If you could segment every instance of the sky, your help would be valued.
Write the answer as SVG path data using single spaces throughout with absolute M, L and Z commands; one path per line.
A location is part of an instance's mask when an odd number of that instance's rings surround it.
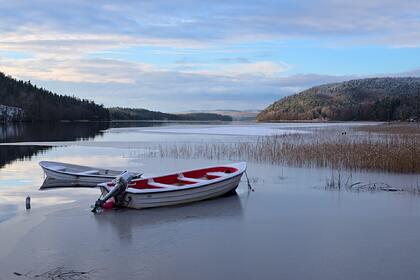
M 0 71 L 19 79 L 28 80 L 37 85 L 55 92 L 93 100 L 108 107 L 116 106 L 140 108 L 170 112 L 182 112 L 192 110 L 233 109 L 240 110 L 261 109 L 283 97 L 317 85 L 358 78 L 384 76 L 420 76 L 420 1 L 402 0 L 321 0 L 315 1 L 261 0 L 257 1 L 239 0 L 200 0 L 143 1 L 71 0 L 52 1 L 48 0 L 0 0 Z

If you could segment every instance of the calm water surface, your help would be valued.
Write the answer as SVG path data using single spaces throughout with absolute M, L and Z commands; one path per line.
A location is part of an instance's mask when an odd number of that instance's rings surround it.
M 160 143 L 175 143 L 219 141 L 252 141 L 259 135 L 290 132 L 309 133 L 315 126 L 310 124 L 230 124 L 106 123 L 0 127 L 0 141 L 16 143 L 0 146 L 0 279 L 23 279 L 13 272 L 24 274 L 29 278 L 59 267 L 70 270 L 90 271 L 89 279 L 226 279 L 231 278 L 254 279 L 420 279 L 419 261 L 420 255 L 420 197 L 402 192 L 364 192 L 326 191 L 323 187 L 332 170 L 313 168 L 298 168 L 248 163 L 248 174 L 256 191 L 250 193 L 243 179 L 236 195 L 182 206 L 141 210 L 113 210 L 94 215 L 88 210 L 99 194 L 99 190 L 75 188 L 39 191 L 44 176 L 37 163 L 42 160 L 53 160 L 120 169 L 135 170 L 150 174 L 170 172 L 218 163 L 204 159 L 180 159 L 152 157 L 145 153 L 146 149 Z M 366 181 L 385 181 L 399 186 L 416 184 L 417 176 L 410 175 L 371 173 L 355 174 Z M 28 211 L 23 208 L 26 194 L 32 197 L 32 209 Z

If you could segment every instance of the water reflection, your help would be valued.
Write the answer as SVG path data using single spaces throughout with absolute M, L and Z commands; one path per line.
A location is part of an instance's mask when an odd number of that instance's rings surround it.
M 95 186 L 84 186 L 76 183 L 72 183 L 67 180 L 60 180 L 52 178 L 47 177 L 45 179 L 40 187 L 40 190 L 56 189 L 63 188 L 95 188 Z
M 112 122 L 108 123 L 110 124 L 109 128 L 118 128 L 137 127 L 145 127 L 160 126 L 164 126 L 168 124 L 169 123 L 161 122 L 154 122 L 136 121 L 119 121 L 117 122 Z
M 18 159 L 29 159 L 33 156 L 50 149 L 50 146 L 22 145 L 7 145 L 7 143 L 26 142 L 39 142 L 78 141 L 85 141 L 104 136 L 104 131 L 110 128 L 133 127 L 145 127 L 169 125 L 174 125 L 170 123 L 132 121 L 134 122 L 58 122 L 18 123 L 0 124 L 0 143 L 4 143 L 0 147 L 0 168 Z
M 52 147 L 44 146 L 0 146 L 0 168 L 18 159 L 27 159 L 31 158 L 31 157 L 51 148 Z
M 95 220 L 100 227 L 110 227 L 117 233 L 121 240 L 131 242 L 134 233 L 138 230 L 145 226 L 166 224 L 169 223 L 180 223 L 196 219 L 201 220 L 205 219 L 238 218 L 243 217 L 243 208 L 241 200 L 237 193 L 233 193 L 219 198 L 188 204 L 169 207 L 164 207 L 139 210 L 128 209 L 110 210 L 106 210 L 99 214 L 95 215 Z
M 90 139 L 103 134 L 103 131 L 109 127 L 109 123 L 105 122 L 91 122 L 87 123 L 79 122 L 74 123 L 22 123 L 0 124 L 0 143 L 21 142 L 50 141 L 73 141 Z M 19 159 L 27 159 L 51 148 L 48 146 L 19 146 L 5 145 L 0 147 L 0 168 L 7 164 Z
M 85 140 L 93 138 L 98 135 L 102 135 L 103 131 L 109 128 L 110 124 L 107 122 L 66 122 L 62 123 L 52 122 L 53 123 L 45 122 L 41 122 L 37 123 L 22 123 L 0 124 L 0 141 L 4 143 L 11 142 L 29 142 L 52 141 L 70 141 Z

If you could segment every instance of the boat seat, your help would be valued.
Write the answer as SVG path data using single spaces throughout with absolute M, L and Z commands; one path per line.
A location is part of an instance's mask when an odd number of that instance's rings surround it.
M 193 178 L 189 177 L 185 177 L 183 174 L 179 174 L 178 176 L 178 180 L 183 181 L 190 182 L 199 183 L 208 181 L 209 180 L 201 179 Z
M 174 187 L 173 185 L 165 184 L 156 182 L 152 179 L 149 179 L 147 182 L 148 185 L 156 187 L 163 188 Z
M 76 173 L 76 174 L 81 175 L 98 175 L 100 174 L 99 170 L 87 170 L 89 171 L 84 171 Z
M 227 173 L 223 172 L 207 172 L 207 175 L 210 176 L 215 176 L 219 177 L 226 176 Z

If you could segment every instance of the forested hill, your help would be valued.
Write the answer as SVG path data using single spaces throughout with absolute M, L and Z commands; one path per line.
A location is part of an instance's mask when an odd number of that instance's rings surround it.
M 232 117 L 223 115 L 211 113 L 201 113 L 171 114 L 140 109 L 122 108 L 117 107 L 108 109 L 91 101 L 63 95 L 59 95 L 38 87 L 29 81 L 21 81 L 5 75 L 0 72 L 0 122 L 23 121 L 57 121 L 66 120 L 70 121 L 81 120 L 98 121 L 119 120 L 143 120 L 206 121 L 231 121 Z
M 113 108 L 109 108 L 110 114 L 112 120 L 161 120 L 184 121 L 232 121 L 232 117 L 218 114 L 210 113 L 194 113 L 178 114 L 174 114 L 164 113 L 156 111 L 152 111 L 144 109 L 139 109 L 127 108 L 115 107 Z
M 0 111 L 0 122 L 9 120 L 18 121 L 22 120 L 27 121 L 44 121 L 73 120 L 109 120 L 109 111 L 101 105 L 97 105 L 93 101 L 83 100 L 73 97 L 56 94 L 33 85 L 29 82 L 21 81 L 7 76 L 0 72 L 0 105 L 4 105 Z
M 257 121 L 305 120 L 327 120 L 348 121 L 352 120 L 371 121 L 415 120 L 420 118 L 420 78 L 368 78 L 364 79 L 352 80 L 340 83 L 328 84 L 314 87 L 297 94 L 280 99 L 261 112 L 257 117 Z

